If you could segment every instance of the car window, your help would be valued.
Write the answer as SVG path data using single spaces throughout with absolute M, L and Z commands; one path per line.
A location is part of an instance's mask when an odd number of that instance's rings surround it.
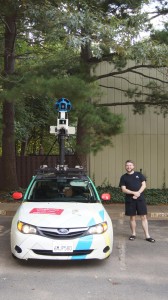
M 46 202 L 50 201 L 57 202 L 69 202 L 73 201 L 78 202 L 95 202 L 97 201 L 97 197 L 93 188 L 91 184 L 88 180 L 81 180 L 63 179 L 65 180 L 55 179 L 50 180 L 46 179 L 48 180 L 36 180 L 30 189 L 26 200 L 28 201 L 35 202 Z

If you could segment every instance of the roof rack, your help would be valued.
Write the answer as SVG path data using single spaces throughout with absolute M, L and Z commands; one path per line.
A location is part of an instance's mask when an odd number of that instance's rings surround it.
M 58 165 L 55 167 L 49 167 L 46 165 L 42 165 L 36 172 L 37 175 L 57 175 L 64 176 L 62 175 L 71 176 L 86 176 L 86 171 L 83 167 L 79 166 L 75 166 L 74 168 L 70 168 L 66 165 Z

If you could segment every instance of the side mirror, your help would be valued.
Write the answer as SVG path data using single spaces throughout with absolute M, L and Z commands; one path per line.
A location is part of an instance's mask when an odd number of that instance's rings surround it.
M 15 200 L 21 200 L 23 198 L 23 194 L 20 192 L 15 192 L 12 194 L 12 198 Z
M 101 195 L 101 199 L 104 201 L 108 201 L 112 198 L 111 197 L 109 193 L 104 193 Z

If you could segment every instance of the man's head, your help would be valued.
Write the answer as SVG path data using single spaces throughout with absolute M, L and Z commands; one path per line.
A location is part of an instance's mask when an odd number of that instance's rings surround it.
M 125 168 L 128 174 L 130 174 L 134 173 L 134 162 L 131 160 L 127 160 L 125 163 Z

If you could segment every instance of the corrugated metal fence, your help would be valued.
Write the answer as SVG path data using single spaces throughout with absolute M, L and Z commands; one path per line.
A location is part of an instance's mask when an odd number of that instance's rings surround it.
M 28 183 L 30 182 L 31 178 L 36 172 L 37 168 L 38 170 L 41 165 L 47 165 L 50 167 L 58 166 L 59 156 L 48 156 L 38 155 L 36 156 L 28 156 L 16 157 L 16 164 L 18 180 L 19 186 L 23 188 L 27 187 Z M 69 167 L 73 167 L 77 162 L 75 155 L 67 155 L 65 158 L 66 163 Z M 3 175 L 1 164 L 1 156 L 0 158 L 0 171 L 1 169 L 0 176 L 0 181 Z

